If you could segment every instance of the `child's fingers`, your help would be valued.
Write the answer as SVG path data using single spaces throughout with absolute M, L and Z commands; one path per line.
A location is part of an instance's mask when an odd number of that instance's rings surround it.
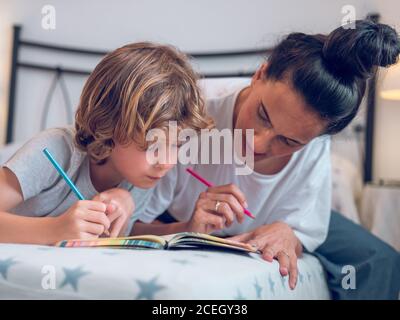
M 121 216 L 121 212 L 118 210 L 117 210 L 112 213 L 108 215 L 107 216 L 108 219 L 110 223 L 111 226 L 113 222 Z
M 106 213 L 108 217 L 109 217 L 117 211 L 118 207 L 112 200 L 111 202 L 107 204 L 106 209 Z
M 104 213 L 96 211 L 89 210 L 84 218 L 85 221 L 93 223 L 101 224 L 104 226 L 104 230 L 109 230 L 111 224 L 110 220 Z
M 110 237 L 115 238 L 113 237 L 118 237 L 125 223 L 125 218 L 124 220 L 123 216 L 121 216 L 115 220 L 111 227 Z
M 99 236 L 96 234 L 94 234 L 86 232 L 81 232 L 80 235 L 80 239 L 97 239 Z
M 229 184 L 225 185 L 219 186 L 215 186 L 208 188 L 209 193 L 210 192 L 216 193 L 231 194 L 237 199 L 240 204 L 246 208 L 247 207 L 247 203 L 246 198 L 243 192 L 234 184 Z
M 103 224 L 94 223 L 85 221 L 83 227 L 83 231 L 89 233 L 96 235 L 98 235 L 98 236 L 104 233 L 105 229 Z
M 78 207 L 82 207 L 90 210 L 102 212 L 104 213 L 106 210 L 107 205 L 99 201 L 87 200 L 80 200 L 78 203 Z

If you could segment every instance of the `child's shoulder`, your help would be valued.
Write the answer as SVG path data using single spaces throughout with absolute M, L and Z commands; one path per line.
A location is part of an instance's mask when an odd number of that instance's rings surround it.
M 63 127 L 58 127 L 47 129 L 39 133 L 29 140 L 24 146 L 28 148 L 33 148 L 37 150 L 47 148 L 55 153 L 66 153 L 70 154 L 74 153 L 76 148 L 74 143 L 75 129 L 71 126 L 67 126 Z
M 43 149 L 47 148 L 62 166 L 68 166 L 73 160 L 74 164 L 77 160 L 81 160 L 84 158 L 85 154 L 76 147 L 74 143 L 74 138 L 75 132 L 73 126 L 66 126 L 64 127 L 60 127 L 48 129 L 41 132 L 36 135 L 24 144 L 5 164 L 10 164 L 15 163 L 21 165 L 26 165 L 26 163 L 30 163 L 32 165 L 39 162 L 48 164 L 48 160 L 42 155 Z

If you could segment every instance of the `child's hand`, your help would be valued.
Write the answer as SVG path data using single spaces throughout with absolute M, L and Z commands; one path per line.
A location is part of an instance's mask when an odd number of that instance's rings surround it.
M 94 200 L 102 202 L 107 205 L 106 212 L 108 218 L 111 225 L 111 228 L 109 236 L 112 237 L 117 237 L 124 233 L 128 222 L 135 209 L 135 205 L 131 194 L 126 190 L 119 188 L 113 188 L 97 195 L 92 199 Z
M 234 184 L 211 187 L 205 192 L 201 193 L 195 207 L 195 210 L 190 221 L 187 224 L 187 229 L 193 232 L 208 233 L 228 227 L 236 220 L 240 223 L 242 223 L 244 219 L 244 210 L 242 206 L 247 205 L 244 195 Z
M 106 205 L 98 201 L 82 200 L 77 202 L 72 206 L 63 214 L 56 218 L 56 222 L 55 231 L 57 236 L 60 240 L 77 239 L 87 239 L 98 238 L 104 231 L 109 229 L 110 225 L 110 222 L 106 215 Z

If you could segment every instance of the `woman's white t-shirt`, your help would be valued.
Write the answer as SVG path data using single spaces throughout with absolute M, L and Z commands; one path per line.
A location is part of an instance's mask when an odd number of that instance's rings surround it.
M 254 220 L 246 216 L 242 225 L 235 221 L 230 227 L 213 234 L 220 236 L 230 236 L 253 230 L 256 227 L 278 221 L 284 222 L 292 227 L 296 235 L 309 252 L 313 251 L 325 240 L 328 229 L 331 207 L 331 177 L 330 154 L 330 136 L 322 136 L 314 139 L 300 150 L 294 153 L 288 163 L 279 173 L 271 175 L 260 174 L 254 171 L 249 175 L 236 175 L 236 164 L 197 164 L 190 166 L 202 176 L 216 185 L 222 185 L 232 183 L 236 184 L 245 194 L 249 209 L 255 216 Z M 150 223 L 166 210 L 178 221 L 185 221 L 189 220 L 194 210 L 195 203 L 200 193 L 206 190 L 205 186 L 186 172 L 187 165 L 183 165 L 178 163 L 156 186 L 146 209 L 136 219 L 146 223 Z M 214 120 L 217 129 L 232 129 L 232 121 L 234 105 L 237 97 L 242 88 L 223 97 L 206 100 L 207 110 Z

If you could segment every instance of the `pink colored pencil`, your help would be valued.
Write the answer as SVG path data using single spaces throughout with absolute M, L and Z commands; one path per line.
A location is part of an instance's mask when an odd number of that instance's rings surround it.
M 213 185 L 213 184 L 202 177 L 192 169 L 191 168 L 187 168 L 186 171 L 201 182 L 208 187 L 212 187 Z M 244 211 L 244 213 L 248 216 L 253 219 L 255 218 L 253 214 L 250 211 L 243 207 Z

